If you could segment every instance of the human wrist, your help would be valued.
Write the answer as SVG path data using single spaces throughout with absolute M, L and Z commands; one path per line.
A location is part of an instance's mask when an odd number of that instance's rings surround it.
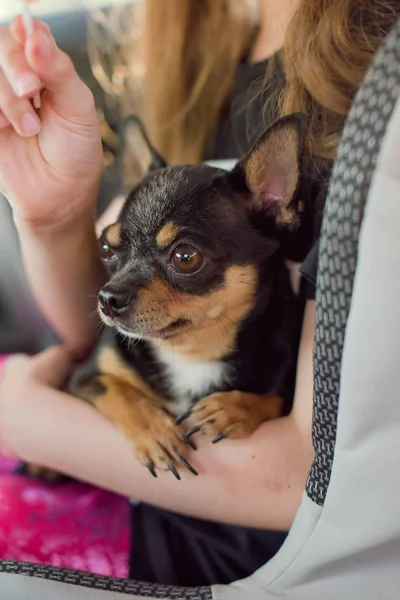
M 10 203 L 13 209 L 14 221 L 18 231 L 28 231 L 36 237 L 44 237 L 57 235 L 69 232 L 77 227 L 84 226 L 94 222 L 96 217 L 96 204 L 98 196 L 100 183 L 100 175 L 86 185 L 73 189 L 66 189 L 64 184 L 58 189 L 44 190 L 42 195 L 35 194 L 31 202 L 27 203 L 26 199 L 10 198 Z
M 22 243 L 25 237 L 34 238 L 46 242 L 46 240 L 52 241 L 56 239 L 60 240 L 64 237 L 76 237 L 81 232 L 94 231 L 96 217 L 95 202 L 90 205 L 87 205 L 78 210 L 70 211 L 67 215 L 67 211 L 63 214 L 51 216 L 38 220 L 25 218 L 14 212 L 14 222 Z

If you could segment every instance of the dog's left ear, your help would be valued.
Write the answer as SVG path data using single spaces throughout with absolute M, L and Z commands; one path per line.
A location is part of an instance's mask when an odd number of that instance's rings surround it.
M 307 117 L 299 112 L 279 119 L 261 136 L 247 155 L 237 165 L 233 170 L 245 177 L 246 184 L 252 195 L 251 204 L 251 209 L 264 211 L 275 216 L 278 225 L 289 225 L 297 222 L 296 208 L 292 202 L 299 184 L 300 176 L 300 168 L 304 139 L 308 124 Z

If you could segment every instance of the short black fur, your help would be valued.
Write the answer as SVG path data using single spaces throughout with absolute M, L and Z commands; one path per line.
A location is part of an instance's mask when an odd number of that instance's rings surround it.
M 216 384 L 212 381 L 200 396 L 195 392 L 187 394 L 187 408 L 213 392 L 236 390 L 263 395 L 280 395 L 284 400 L 286 414 L 293 400 L 297 349 L 299 340 L 302 306 L 293 294 L 282 248 L 282 240 L 288 231 L 276 222 L 284 194 L 276 194 L 277 184 L 273 182 L 273 198 L 277 205 L 265 204 L 260 207 L 259 187 L 252 189 L 252 176 L 262 180 L 263 166 L 260 150 L 269 139 L 267 132 L 248 156 L 231 173 L 208 166 L 164 166 L 149 173 L 130 193 L 118 219 L 116 237 L 111 237 L 107 228 L 100 239 L 104 260 L 109 269 L 110 281 L 104 289 L 108 295 L 100 298 L 100 311 L 106 324 L 99 343 L 90 360 L 77 371 L 72 379 L 71 388 L 79 395 L 80 385 L 101 375 L 98 366 L 98 357 L 104 347 L 109 347 L 157 393 L 163 397 L 172 411 L 175 398 L 170 372 L 157 349 L 160 344 L 164 351 L 179 352 L 173 347 L 174 341 L 192 330 L 195 338 L 199 314 L 208 298 L 222 298 L 222 314 L 238 301 L 236 294 L 251 297 L 248 308 L 240 314 L 234 328 L 234 344 L 221 349 L 219 355 L 208 360 L 223 364 L 225 376 Z M 304 131 L 304 119 L 294 114 L 271 127 L 273 135 L 282 134 L 282 143 L 294 144 L 298 163 L 290 166 L 297 177 Z M 184 263 L 193 259 L 189 252 L 183 255 L 179 248 L 193 248 L 204 261 L 197 272 L 188 274 L 177 271 L 172 258 L 178 253 Z M 237 277 L 232 288 L 226 283 L 232 272 Z M 271 197 L 267 189 L 262 191 L 261 198 Z M 162 295 L 155 302 L 153 289 Z M 296 197 L 291 197 L 289 205 L 296 206 Z M 249 281 L 240 278 L 242 273 L 250 275 Z M 207 348 L 202 348 L 198 355 L 207 355 Z M 154 163 L 158 168 L 161 163 L 158 157 Z M 283 187 L 290 173 L 281 180 Z M 206 314 L 213 315 L 208 304 Z M 217 317 L 209 316 L 210 324 Z M 279 161 L 279 156 L 268 159 Z

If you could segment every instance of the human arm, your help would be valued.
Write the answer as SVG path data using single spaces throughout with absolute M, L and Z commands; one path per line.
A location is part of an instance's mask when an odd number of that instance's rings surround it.
M 216 446 L 203 436 L 197 438 L 198 452 L 191 451 L 187 459 L 200 471 L 198 478 L 186 472 L 178 483 L 170 473 L 162 473 L 156 480 L 137 462 L 124 438 L 110 423 L 88 405 L 50 387 L 61 383 L 70 365 L 70 360 L 64 349 L 51 349 L 34 359 L 16 357 L 7 366 L 0 389 L 0 439 L 9 451 L 25 460 L 55 469 L 125 495 L 175 511 L 207 519 L 263 528 L 289 529 L 297 510 L 313 456 L 311 428 L 313 385 L 312 362 L 315 321 L 315 301 L 308 301 L 306 309 L 299 358 L 294 408 L 289 416 L 264 423 L 250 439 L 237 441 L 225 440 Z
M 93 96 L 77 75 L 69 58 L 58 49 L 46 25 L 35 20 L 33 33 L 27 41 L 20 18 L 15 20 L 10 28 L 0 28 L 0 151 L 2 158 L 0 166 L 0 190 L 7 198 L 12 206 L 27 273 L 38 303 L 54 328 L 72 349 L 79 349 L 87 345 L 96 333 L 97 321 L 88 317 L 96 307 L 96 294 L 103 281 L 103 272 L 98 255 L 94 228 L 96 199 L 102 167 L 102 149 Z M 43 88 L 40 120 L 28 100 Z M 26 129 L 27 117 L 31 127 Z

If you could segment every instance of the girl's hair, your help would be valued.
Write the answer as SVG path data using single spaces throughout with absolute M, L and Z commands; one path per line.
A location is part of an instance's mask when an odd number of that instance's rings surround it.
M 152 142 L 170 163 L 197 162 L 203 158 L 217 123 L 218 117 L 228 98 L 237 64 L 246 55 L 256 31 L 253 9 L 255 0 L 145 0 L 143 36 L 143 93 L 142 114 Z M 332 160 L 335 155 L 343 124 L 355 93 L 375 53 L 400 13 L 400 3 L 396 0 L 300 0 L 287 29 L 283 46 L 278 59 L 283 68 L 285 79 L 278 106 L 278 114 L 282 115 L 302 110 L 310 117 L 310 131 L 308 141 L 308 153 L 315 158 Z M 132 52 L 129 62 L 133 65 L 138 55 Z M 267 71 L 265 85 L 270 75 Z
M 309 142 L 308 146 L 311 156 L 330 160 L 334 159 L 343 125 L 355 94 L 377 50 L 400 14 L 400 3 L 396 0 L 302 0 L 286 31 L 284 47 L 281 53 L 286 83 L 281 95 L 280 108 L 281 114 L 287 114 L 297 110 L 304 111 L 310 118 Z
M 146 100 L 144 118 L 149 134 L 157 148 L 173 163 L 186 162 L 198 162 L 203 156 L 223 106 L 230 92 L 237 64 L 247 51 L 254 26 L 247 2 L 243 0 L 163 0 L 146 0 L 145 5 L 144 37 L 145 41 L 145 83 L 144 92 Z

